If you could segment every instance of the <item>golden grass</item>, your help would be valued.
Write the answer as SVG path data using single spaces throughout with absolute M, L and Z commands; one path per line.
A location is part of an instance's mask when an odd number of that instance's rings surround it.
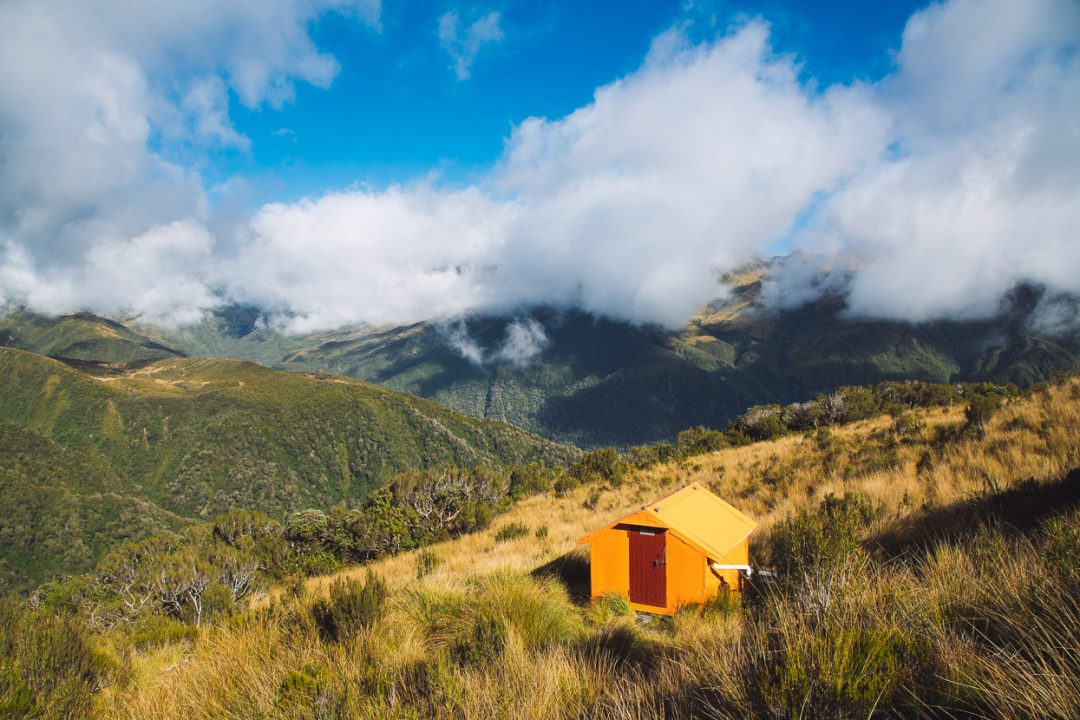
M 800 509 L 815 507 L 826 494 L 857 490 L 882 507 L 889 518 L 919 507 L 945 505 L 983 491 L 988 476 L 1002 489 L 1029 478 L 1045 481 L 1080 463 L 1080 380 L 1073 380 L 1028 398 L 1012 401 L 999 411 L 982 437 L 968 436 L 935 450 L 932 440 L 936 434 L 960 430 L 965 423 L 963 407 L 933 408 L 913 412 L 926 426 L 916 437 L 903 439 L 897 449 L 899 461 L 895 468 L 845 478 L 841 461 L 831 468 L 813 436 L 793 435 L 666 464 L 637 474 L 620 487 L 602 489 L 596 509 L 586 508 L 585 501 L 596 488 L 583 486 L 560 498 L 550 494 L 528 498 L 500 517 L 487 530 L 429 546 L 440 562 L 431 577 L 436 580 L 485 573 L 502 568 L 531 570 L 575 549 L 580 536 L 690 483 L 702 483 L 757 521 L 763 530 Z M 892 417 L 884 416 L 831 429 L 831 434 L 849 450 L 887 441 L 893 425 Z M 370 568 L 398 587 L 415 579 L 418 551 L 411 551 L 337 574 L 360 579 Z M 515 521 L 533 530 L 546 526 L 548 536 L 539 540 L 533 533 L 509 542 L 496 543 L 494 535 L 501 526 Z M 310 592 L 325 592 L 336 575 L 309 579 Z M 920 473 L 916 466 L 925 452 L 933 458 L 932 470 Z M 762 483 L 763 476 L 778 477 L 774 485 Z
M 385 619 L 350 644 L 325 644 L 294 626 L 309 602 L 266 598 L 243 625 L 207 631 L 177 659 L 174 649 L 139 659 L 134 682 L 101 698 L 107 716 L 134 718 L 370 717 L 539 718 L 746 717 L 763 701 L 757 686 L 777 651 L 764 645 L 765 632 L 779 633 L 782 651 L 837 675 L 836 686 L 849 676 L 866 628 L 883 628 L 882 652 L 889 651 L 890 633 L 909 633 L 942 664 L 934 702 L 974 702 L 1001 717 L 1046 717 L 1077 711 L 1076 630 L 1080 612 L 1030 545 L 1016 544 L 991 551 L 943 544 L 913 564 L 853 572 L 816 596 L 825 606 L 781 601 L 758 617 L 742 612 L 701 616 L 689 612 L 647 627 L 580 609 L 582 619 L 596 623 L 585 642 L 530 647 L 512 627 L 497 663 L 475 666 L 447 661 L 446 639 L 431 629 L 440 623 L 417 609 L 416 592 L 447 598 L 466 598 L 480 579 L 502 571 L 528 572 L 578 547 L 578 537 L 690 482 L 703 483 L 757 520 L 765 536 L 773 524 L 804 508 L 816 507 L 827 492 L 860 491 L 881 508 L 879 522 L 888 523 L 925 507 L 940 506 L 1024 481 L 1054 479 L 1080 464 L 1080 379 L 1004 405 L 981 436 L 965 430 L 962 407 L 915 411 L 925 425 L 914 435 L 898 434 L 887 416 L 829 430 L 824 436 L 798 435 L 697 457 L 638 473 L 619 488 L 602 488 L 594 510 L 585 505 L 595 486 L 525 499 L 483 531 L 429 547 L 440 563 L 418 582 L 416 551 L 307 582 L 309 596 L 325 592 L 334 578 L 380 574 L 393 588 Z M 296 716 L 277 705 L 288 674 L 308 666 L 321 668 L 320 701 L 341 703 Z M 654 666 L 615 665 L 617 655 L 591 648 L 621 622 L 624 634 L 655 649 Z M 1029 652 L 1020 655 L 963 627 L 966 613 L 998 620 Z M 1020 610 L 1035 591 L 1050 593 L 1063 615 L 1059 623 L 1037 608 Z M 780 700 L 823 701 L 797 677 Z M 497 529 L 512 522 L 529 526 L 528 536 L 496 543 Z M 539 591 L 524 580 L 520 592 Z M 903 675 L 903 663 L 890 671 Z

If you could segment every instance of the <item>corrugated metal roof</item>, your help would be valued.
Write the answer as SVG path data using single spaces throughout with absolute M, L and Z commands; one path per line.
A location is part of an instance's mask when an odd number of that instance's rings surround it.
M 579 543 L 587 543 L 595 533 L 612 527 L 637 515 L 646 514 L 656 522 L 670 528 L 711 557 L 718 559 L 723 557 L 751 533 L 758 526 L 753 520 L 699 484 L 692 484 L 677 491 L 660 500 L 580 538 Z

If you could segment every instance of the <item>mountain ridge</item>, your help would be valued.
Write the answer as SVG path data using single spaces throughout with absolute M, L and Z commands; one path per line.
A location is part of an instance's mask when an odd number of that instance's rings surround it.
M 1028 386 L 1077 367 L 1080 357 L 1080 339 L 1075 332 L 1055 336 L 1039 330 L 1034 322 L 1044 290 L 1022 287 L 1009 294 L 996 317 L 980 320 L 916 323 L 848 317 L 843 296 L 827 292 L 815 301 L 789 309 L 770 308 L 760 298 L 768 267 L 755 266 L 726 278 L 730 296 L 706 306 L 681 329 L 670 330 L 615 321 L 571 309 L 531 308 L 499 316 L 472 316 L 453 323 L 419 323 L 391 328 L 351 328 L 302 336 L 275 335 L 265 327 L 233 339 L 232 351 L 283 369 L 328 371 L 360 378 L 431 399 L 476 416 L 504 420 L 547 437 L 585 447 L 670 441 L 678 431 L 693 424 L 721 426 L 755 404 L 800 402 L 838 387 L 907 379 L 946 382 L 990 380 Z M 512 324 L 529 321 L 544 334 L 534 356 L 522 363 L 498 359 Z M 192 333 L 221 332 L 222 321 L 216 318 Z M 163 334 L 161 340 L 184 349 L 183 335 Z M 484 363 L 471 362 L 465 355 L 483 355 Z M 268 348 L 275 344 L 280 352 L 276 361 Z
M 181 527 L 188 520 L 208 518 L 238 506 L 280 517 L 293 510 L 358 502 L 403 470 L 442 464 L 506 466 L 525 462 L 564 463 L 578 452 L 501 423 L 474 418 L 425 400 L 350 378 L 272 370 L 248 361 L 175 357 L 90 375 L 57 360 L 14 348 L 0 348 L 0 450 L 11 460 L 0 474 L 0 506 L 28 508 L 26 521 L 11 519 L 0 525 L 10 568 L 26 570 L 6 578 L 10 587 L 26 587 L 54 569 L 81 570 L 106 547 L 96 542 L 109 511 L 88 520 L 80 498 L 92 496 L 115 516 L 131 517 L 137 507 L 149 508 L 129 532 L 113 526 L 111 534 L 121 538 Z M 62 527 L 73 524 L 72 534 L 87 550 L 70 553 L 52 543 Z

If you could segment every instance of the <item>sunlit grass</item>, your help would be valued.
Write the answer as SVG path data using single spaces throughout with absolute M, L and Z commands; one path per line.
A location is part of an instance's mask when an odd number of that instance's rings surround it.
M 619 487 L 604 487 L 593 509 L 585 504 L 594 487 L 525 499 L 487 530 L 428 547 L 439 560 L 418 580 L 416 551 L 308 582 L 308 597 L 296 601 L 269 597 L 234 626 L 211 629 L 196 643 L 141 659 L 131 683 L 101 698 L 109 716 L 133 718 L 268 717 L 622 718 L 873 717 L 900 714 L 948 717 L 945 708 L 979 717 L 1024 718 L 1080 716 L 1080 606 L 1073 568 L 1047 560 L 1046 547 L 1080 523 L 1075 510 L 1058 530 L 1046 527 L 1029 536 L 972 528 L 958 540 L 911 547 L 901 561 L 880 562 L 865 554 L 800 581 L 793 592 L 767 593 L 756 601 L 736 602 L 646 622 L 607 598 L 591 606 L 576 607 L 556 581 L 529 576 L 536 569 L 578 548 L 579 536 L 690 482 L 702 482 L 761 523 L 757 548 L 763 552 L 775 524 L 818 505 L 827 493 L 858 491 L 877 509 L 869 534 L 914 519 L 924 510 L 996 494 L 1027 481 L 1056 481 L 1080 463 L 1080 382 L 1075 380 L 1003 406 L 982 435 L 965 428 L 962 408 L 916 411 L 923 424 L 918 433 L 898 435 L 889 417 L 714 453 L 642 472 Z M 392 590 L 382 620 L 345 643 L 322 643 L 310 620 L 310 607 L 334 579 L 365 576 L 371 571 L 386 579 Z M 528 527 L 527 534 L 497 543 L 495 534 L 510 522 Z

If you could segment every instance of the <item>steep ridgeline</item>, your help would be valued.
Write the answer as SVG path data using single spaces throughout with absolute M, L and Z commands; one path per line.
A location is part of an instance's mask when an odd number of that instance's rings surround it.
M 576 456 L 576 450 L 548 442 L 505 424 L 477 419 L 431 402 L 351 379 L 283 372 L 236 360 L 170 359 L 93 376 L 42 356 L 10 348 L 0 348 L 0 522 L 0 581 L 8 587 L 27 588 L 57 571 L 70 572 L 88 568 L 108 543 L 182 525 L 187 519 L 206 518 L 234 507 L 261 510 L 279 518 L 291 510 L 355 503 L 403 469 L 443 463 L 503 465 L 526 461 L 561 462 Z
M 429 324 L 378 330 L 356 328 L 304 337 L 286 337 L 256 326 L 254 310 L 232 308 L 191 329 L 162 336 L 164 342 L 197 355 L 208 350 L 254 359 L 279 368 L 340 373 L 426 397 L 476 416 L 504 420 L 548 437 L 584 446 L 619 445 L 671 439 L 681 429 L 698 424 L 721 426 L 754 404 L 799 402 L 836 387 L 905 379 L 945 382 L 988 380 L 1028 385 L 1077 366 L 1080 342 L 1076 335 L 1040 333 L 1035 320 L 1040 294 L 1022 287 L 1008 299 L 998 317 L 984 321 L 911 324 L 846 318 L 842 300 L 831 296 L 792 310 L 769 309 L 758 301 L 765 268 L 759 267 L 729 278 L 730 298 L 704 308 L 684 329 L 672 332 L 602 319 L 574 311 L 533 310 L 526 315 L 544 334 L 533 337 L 540 352 L 531 357 L 501 353 L 514 318 L 475 317 L 449 327 Z M 470 362 L 460 350 L 466 342 L 486 356 L 483 363 Z
M 183 357 L 185 353 L 172 349 L 141 334 L 118 322 L 88 313 L 81 313 L 53 318 L 39 315 L 23 310 L 17 310 L 0 319 L 0 345 L 18 348 L 46 356 L 88 369 L 128 366 L 160 359 Z

